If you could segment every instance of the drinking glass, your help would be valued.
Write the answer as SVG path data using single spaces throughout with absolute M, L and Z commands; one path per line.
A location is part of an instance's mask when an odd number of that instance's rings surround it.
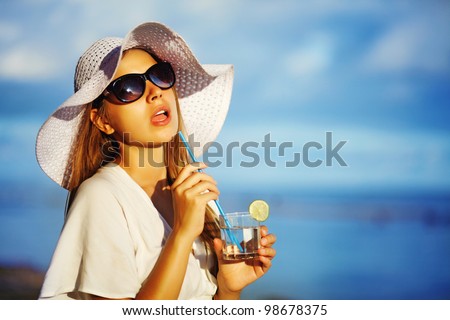
M 225 213 L 226 221 L 223 215 L 219 216 L 219 222 L 221 233 L 221 238 L 223 243 L 223 247 L 222 251 L 224 260 L 234 260 L 255 259 L 259 256 L 257 252 L 260 247 L 260 242 L 261 238 L 260 231 L 260 222 L 252 218 L 248 212 L 235 212 L 233 213 Z M 236 243 L 240 244 L 242 251 L 240 249 Z

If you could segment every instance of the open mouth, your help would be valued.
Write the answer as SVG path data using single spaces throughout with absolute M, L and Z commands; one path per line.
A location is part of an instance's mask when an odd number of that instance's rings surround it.
M 170 113 L 167 107 L 162 107 L 152 116 L 151 120 L 153 124 L 158 125 L 163 125 L 167 124 L 170 120 Z

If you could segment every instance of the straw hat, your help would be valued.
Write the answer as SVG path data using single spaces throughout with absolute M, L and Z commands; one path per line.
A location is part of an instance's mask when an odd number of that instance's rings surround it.
M 154 54 L 160 59 L 170 62 L 176 74 L 176 82 L 175 86 L 179 100 L 180 108 L 183 119 L 188 135 L 193 135 L 194 141 L 201 146 L 194 149 L 196 156 L 201 154 L 205 145 L 215 140 L 224 122 L 230 103 L 233 79 L 233 65 L 201 65 L 183 39 L 176 33 L 160 23 L 151 22 L 139 25 L 129 32 L 125 38 L 104 38 L 94 43 L 80 58 L 77 65 L 74 79 L 75 93 L 54 111 L 39 130 L 36 143 L 36 154 L 37 160 L 43 171 L 53 180 L 64 188 L 70 178 L 66 172 L 67 165 L 72 158 L 73 144 L 77 137 L 79 125 L 86 110 L 86 105 L 96 99 L 106 88 L 113 78 L 122 54 L 125 50 L 138 47 L 146 50 Z

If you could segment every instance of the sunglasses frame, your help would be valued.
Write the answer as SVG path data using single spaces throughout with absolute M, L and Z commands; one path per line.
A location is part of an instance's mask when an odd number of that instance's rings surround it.
M 126 104 L 134 102 L 140 99 L 143 95 L 145 91 L 146 85 L 147 80 L 156 86 L 163 90 L 167 90 L 171 88 L 175 85 L 176 80 L 176 76 L 174 71 L 170 63 L 165 61 L 161 61 L 153 65 L 142 74 L 134 73 L 126 74 L 118 78 L 111 82 L 102 94 L 98 98 L 94 100 L 93 105 L 94 107 L 98 107 L 102 99 L 106 99 L 114 103 L 121 103 Z M 124 99 L 118 96 L 115 89 L 115 85 L 120 81 L 123 81 L 123 79 L 128 77 L 137 77 L 141 79 L 144 84 L 142 92 L 135 99 L 129 100 Z M 155 84 L 154 76 L 152 76 L 152 69 L 160 67 L 162 65 L 168 66 L 168 71 L 172 73 L 173 77 L 173 82 L 167 87 L 162 87 L 156 83 Z M 114 97 L 113 101 L 107 98 L 112 96 Z

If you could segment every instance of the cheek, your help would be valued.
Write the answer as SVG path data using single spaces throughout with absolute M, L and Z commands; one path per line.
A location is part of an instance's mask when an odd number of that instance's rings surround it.
M 121 130 L 123 126 L 122 124 L 123 120 L 121 116 L 120 118 L 120 112 L 118 112 L 117 108 L 111 107 L 107 109 L 108 120 L 110 125 L 116 132 Z
M 140 108 L 136 106 L 127 105 L 123 106 L 118 106 L 110 105 L 107 110 L 108 118 L 110 124 L 116 131 L 120 131 L 133 129 L 137 125 L 139 120 L 144 120 L 146 116 L 145 112 L 145 108 Z

